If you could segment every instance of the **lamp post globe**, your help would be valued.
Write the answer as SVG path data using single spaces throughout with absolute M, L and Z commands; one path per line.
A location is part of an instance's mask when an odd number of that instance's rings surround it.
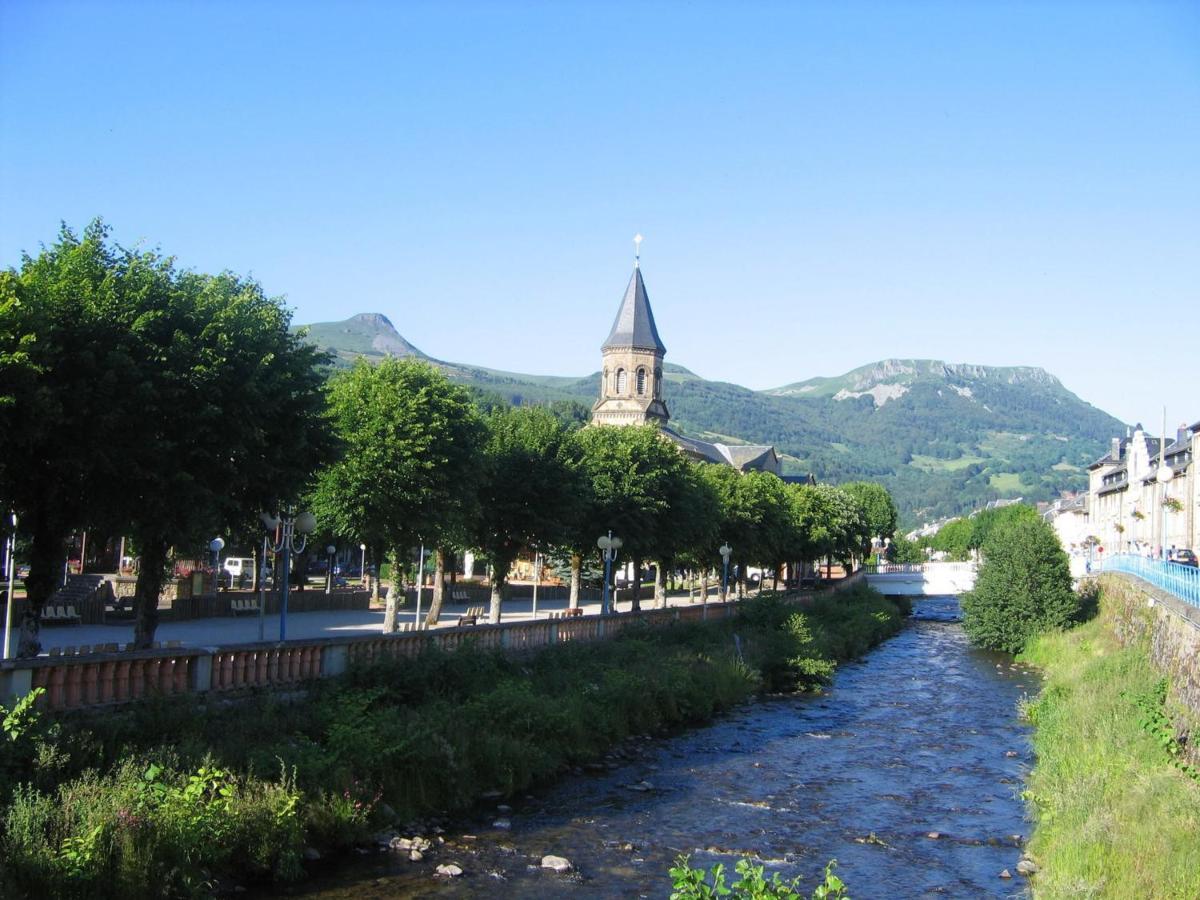
M 722 544 L 718 551 L 722 558 L 723 562 L 722 602 L 728 601 L 728 576 L 729 560 L 732 552 L 732 548 L 727 542 Z

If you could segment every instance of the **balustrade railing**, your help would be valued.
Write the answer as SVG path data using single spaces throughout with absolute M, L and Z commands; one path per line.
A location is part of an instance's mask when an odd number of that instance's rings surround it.
M 1091 563 L 1091 571 L 1120 572 L 1133 575 L 1175 596 L 1193 606 L 1200 607 L 1200 568 L 1129 554 L 1119 554 Z

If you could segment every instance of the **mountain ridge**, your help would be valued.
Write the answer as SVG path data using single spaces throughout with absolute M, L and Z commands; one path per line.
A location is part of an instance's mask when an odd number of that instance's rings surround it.
M 996 366 L 896 357 L 865 364 L 839 376 L 821 376 L 762 391 L 709 380 L 674 362 L 663 365 L 672 427 L 701 438 L 775 444 L 782 456 L 786 472 L 807 472 L 833 482 L 863 478 L 881 481 L 891 489 L 907 521 L 958 513 L 997 498 L 1051 499 L 1063 491 L 1086 486 L 1086 465 L 1103 452 L 1110 437 L 1125 428 L 1117 419 L 1081 400 L 1048 371 L 1038 366 Z M 388 356 L 415 356 L 440 367 L 454 380 L 510 403 L 564 402 L 577 405 L 577 416 L 584 416 L 599 392 L 599 371 L 583 376 L 530 375 L 435 359 L 405 340 L 385 315 L 365 313 L 340 322 L 306 325 L 309 340 L 334 354 L 337 365 L 349 365 L 358 355 L 374 361 Z

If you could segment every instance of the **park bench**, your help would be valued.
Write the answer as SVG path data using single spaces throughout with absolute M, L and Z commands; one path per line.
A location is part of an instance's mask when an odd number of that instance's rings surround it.
M 81 624 L 81 618 L 73 605 L 59 605 L 51 606 L 47 605 L 43 610 L 42 621 L 47 624 L 60 622 L 71 624 Z
M 235 598 L 231 602 L 231 610 L 235 616 L 244 613 L 258 613 L 260 608 L 256 600 L 248 598 L 242 599 Z
M 454 602 L 469 602 L 471 598 L 468 592 L 464 589 L 460 588 L 452 589 L 451 597 Z
M 467 608 L 466 613 L 461 616 L 458 621 L 458 626 L 470 625 L 474 625 L 478 624 L 479 619 L 484 616 L 484 606 L 476 606 Z

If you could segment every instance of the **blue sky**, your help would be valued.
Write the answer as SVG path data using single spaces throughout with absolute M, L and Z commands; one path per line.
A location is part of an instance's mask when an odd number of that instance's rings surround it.
M 0 6 L 0 265 L 53 239 L 61 219 L 76 227 L 101 214 L 120 242 L 156 245 L 190 268 L 251 273 L 294 308 L 296 322 L 329 321 L 367 310 L 386 313 L 408 340 L 435 357 L 527 372 L 582 375 L 597 369 L 600 349 L 630 272 L 633 233 L 644 233 L 643 269 L 669 359 L 707 376 L 763 389 L 892 357 L 925 357 L 986 364 L 1044 366 L 1085 399 L 1128 421 L 1200 420 L 1200 4 L 1190 3 L 364 3 L 80 3 L 4 1 Z

